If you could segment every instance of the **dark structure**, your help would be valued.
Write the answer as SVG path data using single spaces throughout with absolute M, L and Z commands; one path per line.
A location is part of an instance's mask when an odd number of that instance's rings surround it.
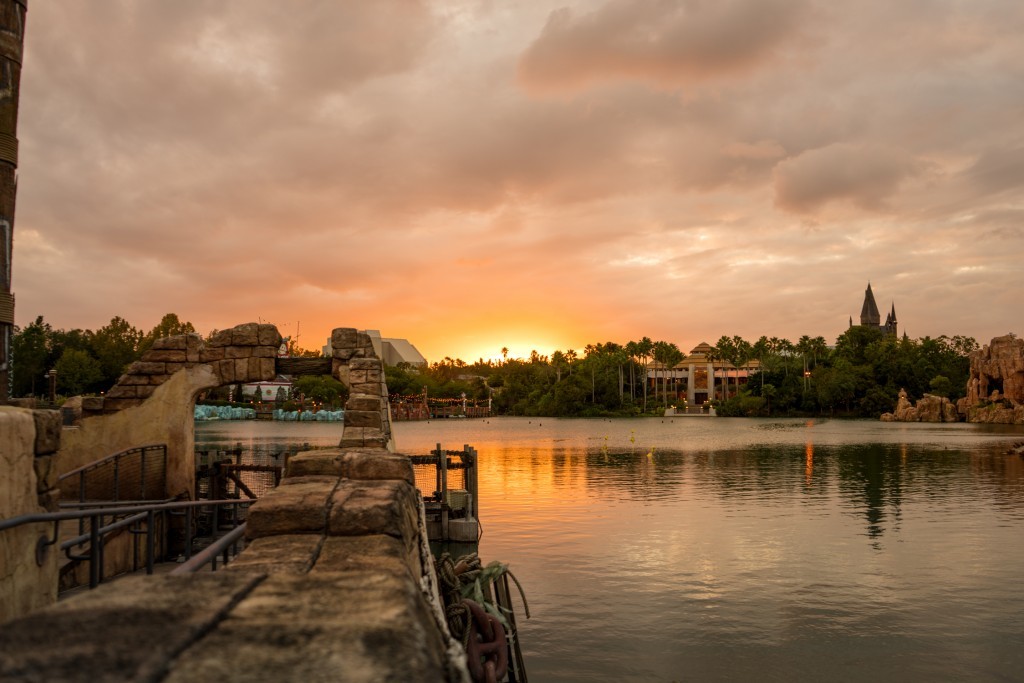
M 6 403 L 9 398 L 11 367 L 11 348 L 14 320 L 14 297 L 11 291 L 11 283 L 18 141 L 16 137 L 24 27 L 27 0 L 0 0 L 0 404 Z
M 865 327 L 872 327 L 880 329 L 890 336 L 897 336 L 897 319 L 893 302 L 891 311 L 888 313 L 884 323 L 881 322 L 880 314 L 872 291 L 870 283 L 868 283 L 860 316 L 860 326 Z M 849 324 L 851 328 L 854 326 L 851 316 Z

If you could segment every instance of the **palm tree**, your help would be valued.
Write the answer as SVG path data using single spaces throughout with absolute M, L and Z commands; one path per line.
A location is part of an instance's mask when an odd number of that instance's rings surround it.
M 650 338 L 645 336 L 637 344 L 637 350 L 640 356 L 643 360 L 643 375 L 644 397 L 643 409 L 645 413 L 647 409 L 647 395 L 648 391 L 647 384 L 647 369 L 648 359 L 655 345 Z
M 501 352 L 503 359 L 503 363 L 507 362 L 507 361 L 509 350 L 506 346 L 501 348 Z

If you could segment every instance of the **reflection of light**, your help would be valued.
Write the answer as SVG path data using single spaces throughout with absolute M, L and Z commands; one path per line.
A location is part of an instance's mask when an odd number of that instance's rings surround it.
M 805 482 L 808 486 L 811 482 L 813 471 L 813 463 L 814 449 L 812 441 L 808 441 L 805 445 Z

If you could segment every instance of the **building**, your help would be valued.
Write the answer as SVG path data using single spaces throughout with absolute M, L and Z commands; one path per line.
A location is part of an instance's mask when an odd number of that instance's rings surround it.
M 750 376 L 761 368 L 758 359 L 751 359 L 739 368 L 726 360 L 714 358 L 714 348 L 709 344 L 702 341 L 684 359 L 671 368 L 666 369 L 665 364 L 655 361 L 647 365 L 648 392 L 660 394 L 667 388 L 669 402 L 677 402 L 690 406 L 700 406 L 711 400 L 734 396 L 742 385 L 746 384 Z
M 884 325 L 881 321 L 880 314 L 869 282 L 866 289 L 860 317 L 860 326 L 880 329 L 890 336 L 897 336 L 897 321 L 894 304 L 892 304 L 891 311 L 888 313 Z M 854 327 L 851 315 L 849 323 L 850 328 Z
M 414 366 L 423 367 L 427 366 L 427 361 L 414 345 L 405 338 L 383 338 L 378 330 L 364 330 L 363 333 L 367 334 L 377 355 L 385 365 L 394 366 L 404 363 L 408 363 Z M 331 348 L 329 339 L 327 344 L 322 351 L 325 356 L 330 356 Z

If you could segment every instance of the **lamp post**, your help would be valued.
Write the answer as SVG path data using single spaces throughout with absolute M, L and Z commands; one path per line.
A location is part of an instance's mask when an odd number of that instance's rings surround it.
M 49 400 L 52 405 L 56 402 L 56 385 L 57 371 L 51 368 L 45 376 L 49 381 Z

